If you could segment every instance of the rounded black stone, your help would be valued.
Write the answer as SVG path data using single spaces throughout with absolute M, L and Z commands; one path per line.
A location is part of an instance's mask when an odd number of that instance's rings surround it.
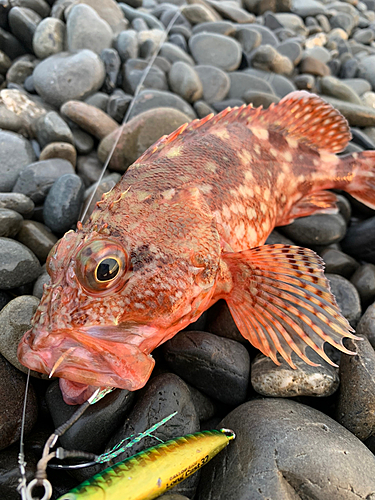
M 84 195 L 84 184 L 80 177 L 74 174 L 66 174 L 59 178 L 50 189 L 45 201 L 43 213 L 44 220 L 47 226 L 53 231 L 60 234 L 65 232 L 71 228 L 78 220 L 81 207 Z
M 164 356 L 169 365 L 185 380 L 206 394 L 225 403 L 234 405 L 245 401 L 249 381 L 250 357 L 245 347 L 237 342 L 205 332 L 181 332 L 164 345 Z

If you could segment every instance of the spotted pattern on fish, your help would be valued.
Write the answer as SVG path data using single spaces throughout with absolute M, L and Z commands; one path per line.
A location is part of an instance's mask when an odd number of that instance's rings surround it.
M 293 368 L 292 351 L 312 365 L 304 351 L 308 345 L 328 360 L 322 348 L 325 340 L 347 353 L 342 341 L 345 336 L 355 338 L 349 325 L 339 311 L 324 274 L 321 259 L 311 250 L 280 245 L 263 245 L 273 227 L 288 224 L 299 216 L 336 211 L 336 196 L 326 189 L 343 189 L 370 207 L 375 208 L 374 152 L 370 151 L 338 158 L 335 154 L 346 147 L 351 135 L 346 120 L 322 99 L 306 92 L 294 92 L 265 110 L 242 106 L 186 124 L 154 144 L 133 164 L 115 187 L 101 199 L 87 224 L 68 234 L 52 249 L 47 266 L 52 278 L 34 318 L 32 329 L 26 333 L 19 347 L 19 358 L 27 367 L 48 373 L 52 370 L 65 381 L 61 384 L 66 402 L 75 402 L 76 383 L 98 386 L 114 386 L 134 390 L 145 385 L 153 367 L 152 350 L 198 318 L 208 307 L 221 298 L 226 300 L 239 330 L 255 346 L 278 363 L 281 355 Z M 95 273 L 101 262 L 116 263 L 116 272 L 108 282 L 98 280 Z

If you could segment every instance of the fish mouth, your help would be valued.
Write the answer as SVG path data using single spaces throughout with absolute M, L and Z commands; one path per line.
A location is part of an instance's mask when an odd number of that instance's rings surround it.
M 129 334 L 127 340 L 123 332 L 121 341 L 116 338 L 120 337 L 118 329 L 114 331 L 109 328 L 102 327 L 93 329 L 81 330 L 61 330 L 57 332 L 49 333 L 32 329 L 25 333 L 18 347 L 18 359 L 25 366 L 33 370 L 62 378 L 60 385 L 65 403 L 71 404 L 79 404 L 85 401 L 97 388 L 114 387 L 134 391 L 143 387 L 149 378 L 155 363 L 154 359 L 147 352 L 143 352 L 134 342 L 138 335 Z M 105 339 L 100 337 L 107 334 Z

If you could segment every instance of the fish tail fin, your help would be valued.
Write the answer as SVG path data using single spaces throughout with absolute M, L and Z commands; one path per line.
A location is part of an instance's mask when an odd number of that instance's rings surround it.
M 346 182 L 343 189 L 356 199 L 371 208 L 375 210 L 375 151 L 366 151 L 359 153 L 353 153 L 343 158 L 344 164 L 347 168 L 349 181 Z
M 359 339 L 351 332 L 355 332 L 341 313 L 334 297 L 330 291 L 329 282 L 324 276 L 322 259 L 311 250 L 299 247 L 286 245 L 264 245 L 264 246 L 236 253 L 224 253 L 222 258 L 227 265 L 233 279 L 233 287 L 227 296 L 223 297 L 227 302 L 233 317 L 242 335 L 247 339 L 265 355 L 270 357 L 276 364 L 280 364 L 276 354 L 279 353 L 291 367 L 295 368 L 291 355 L 293 351 L 308 364 L 316 366 L 306 355 L 305 351 L 308 345 L 329 363 L 335 365 L 326 355 L 323 348 L 326 341 L 343 352 L 350 354 L 355 354 L 346 349 L 342 342 L 345 337 Z

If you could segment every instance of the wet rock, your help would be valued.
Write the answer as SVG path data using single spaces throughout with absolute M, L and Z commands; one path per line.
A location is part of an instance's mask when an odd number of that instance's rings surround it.
M 221 21 L 209 22 L 201 23 L 193 27 L 192 32 L 194 34 L 204 32 L 214 33 L 226 36 L 231 36 L 235 34 L 236 30 L 234 24 L 228 21 L 222 20 Z
M 182 377 L 188 382 L 206 394 L 228 404 L 239 404 L 245 400 L 249 378 L 250 361 L 247 349 L 235 341 L 204 332 L 182 332 L 164 344 L 164 356 L 169 365 Z
M 38 24 L 33 36 L 33 51 L 38 58 L 43 59 L 63 51 L 64 50 L 65 32 L 66 31 L 65 24 L 59 19 L 47 17 Z
M 244 27 L 242 28 L 238 28 L 235 34 L 235 38 L 239 41 L 245 54 L 248 54 L 261 45 L 262 38 L 261 34 L 257 31 L 253 29 Z
M 195 102 L 193 106 L 198 118 L 203 118 L 208 115 L 212 113 L 215 114 L 215 110 L 208 104 L 204 101 L 200 100 Z
M 275 14 L 276 19 L 286 28 L 298 35 L 307 35 L 307 29 L 304 24 L 303 20 L 297 15 L 283 12 L 284 13 L 279 13 Z
M 22 193 L 31 198 L 36 203 L 42 202 L 45 198 L 53 183 L 61 176 L 69 173 L 73 174 L 74 170 L 71 163 L 69 161 L 56 158 L 33 163 L 21 172 L 13 189 L 14 192 Z
M 212 333 L 216 335 L 230 339 L 246 344 L 248 343 L 241 334 L 234 321 L 227 304 L 224 300 L 220 300 L 210 308 L 208 312 L 208 316 L 205 331 Z
M 290 79 L 282 75 L 267 71 L 264 71 L 252 68 L 250 68 L 243 71 L 245 72 L 243 73 L 255 76 L 262 79 L 268 83 L 272 88 L 273 92 L 280 98 L 284 97 L 288 94 L 296 89 L 295 85 L 292 83 Z M 265 87 L 263 90 L 265 91 Z
M 250 28 L 257 31 L 261 35 L 262 39 L 261 40 L 261 44 L 263 45 L 267 44 L 276 47 L 279 43 L 279 41 L 275 34 L 267 27 L 256 24 L 252 25 L 248 27 Z M 240 29 L 244 28 L 241 25 Z
M 272 87 L 269 83 L 258 77 L 242 72 L 230 72 L 229 75 L 230 83 L 230 87 L 229 92 L 227 97 L 230 99 L 236 98 L 243 99 L 245 94 L 248 90 L 266 92 L 270 94 L 274 94 Z
M 24 195 L 19 193 L 0 193 L 0 208 L 6 209 L 13 210 L 26 217 L 31 215 L 34 208 L 34 204 L 31 199 Z
M 4 237 L 11 238 L 15 236 L 18 232 L 22 224 L 23 218 L 19 213 L 13 210 L 0 208 L 0 237 Z
M 262 70 L 271 71 L 280 74 L 284 74 L 288 75 L 292 73 L 293 69 L 293 64 L 289 58 L 278 53 L 276 49 L 270 45 L 262 45 L 255 50 L 252 56 L 251 63 L 253 67 Z
M 0 27 L 0 48 L 10 59 L 14 59 L 26 53 L 27 51 L 23 45 L 19 41 L 16 37 L 7 31 Z
M 26 80 L 33 72 L 35 66 L 35 62 L 24 59 L 19 59 L 13 63 L 11 67 L 8 71 L 6 75 L 6 79 L 8 86 L 12 83 L 19 85 L 24 85 Z
M 77 154 L 75 147 L 71 144 L 64 142 L 52 142 L 46 146 L 41 152 L 39 158 L 40 161 L 56 158 L 58 158 L 69 161 L 74 168 L 76 166 L 76 162 Z
M 239 67 L 241 60 L 241 46 L 237 41 L 228 37 L 214 33 L 199 33 L 193 35 L 189 40 L 189 48 L 197 64 L 204 65 L 211 65 L 219 68 L 225 71 L 234 71 Z
M 175 109 L 162 107 L 143 112 L 131 119 L 123 128 L 122 133 L 110 162 L 110 168 L 120 172 L 125 172 L 128 167 L 150 146 L 162 135 L 166 135 L 172 132 L 181 125 L 190 121 L 190 117 L 183 113 Z M 104 163 L 108 155 L 111 150 L 119 132 L 115 130 L 100 143 L 98 150 L 98 157 Z
M 325 265 L 325 273 L 337 274 L 342 276 L 346 278 L 350 278 L 358 267 L 359 267 L 359 263 L 354 259 L 348 255 L 341 251 L 333 248 L 325 248 L 320 254 L 324 261 Z
M 366 337 L 370 342 L 373 348 L 375 349 L 375 303 L 374 303 L 368 307 L 364 314 L 361 318 L 357 326 L 356 331 L 357 335 Z
M 258 355 L 251 365 L 251 383 L 255 391 L 265 396 L 278 397 L 312 396 L 317 397 L 324 397 L 332 395 L 337 389 L 339 385 L 339 381 L 338 370 L 331 366 L 318 355 L 308 347 L 306 354 L 309 359 L 320 366 L 311 366 L 301 359 L 293 354 L 292 359 L 297 369 L 291 368 L 281 357 L 277 357 L 281 363 L 278 367 L 271 359 L 262 355 Z
M 131 6 L 121 2 L 120 6 L 127 19 L 131 22 L 133 19 L 138 18 L 145 20 L 150 29 L 158 29 L 164 31 L 164 26 L 156 17 L 151 14 L 140 11 L 142 10 L 132 8 Z
M 355 104 L 362 105 L 362 102 L 357 93 L 347 85 L 346 85 L 338 79 L 334 77 L 329 76 L 325 76 L 320 80 L 321 90 L 322 93 L 345 101 L 354 103 Z
M 230 86 L 230 80 L 228 74 L 222 70 L 213 66 L 205 65 L 199 65 L 195 66 L 195 70 L 198 75 L 203 87 L 203 98 L 206 103 L 210 104 L 210 103 L 223 100 L 227 96 Z
M 33 289 L 33 296 L 37 297 L 37 298 L 41 299 L 43 294 L 44 288 L 44 284 L 50 284 L 50 277 L 46 270 L 38 277 L 38 278 L 35 283 Z
M 21 133 L 19 134 L 24 134 L 27 129 L 27 125 L 22 117 L 13 112 L 5 107 L 5 105 L 0 104 L 0 128 L 6 130 Z
M 346 225 L 343 217 L 339 214 L 318 214 L 296 219 L 292 224 L 279 228 L 283 233 L 297 243 L 303 246 L 328 245 L 339 241 L 344 237 L 346 230 Z
M 370 218 L 358 223 L 350 225 L 344 238 L 341 243 L 343 251 L 351 255 L 357 259 L 366 261 L 375 264 L 375 217 Z
M 112 30 L 108 23 L 99 16 L 94 9 L 84 4 L 79 4 L 73 6 L 69 13 L 67 21 L 67 48 L 71 52 L 83 49 L 88 49 L 99 54 L 105 49 L 110 48 L 112 44 L 113 34 Z
M 306 73 L 318 76 L 328 76 L 331 72 L 328 66 L 324 63 L 315 58 L 310 56 L 305 56 L 302 60 L 299 67 L 301 73 Z
M 94 146 L 94 142 L 93 138 L 89 134 L 78 128 L 73 128 L 72 131 L 73 139 L 73 143 L 75 147 L 78 154 L 81 155 L 87 155 L 93 150 Z
M 357 354 L 354 356 L 343 354 L 341 358 L 340 367 L 340 376 L 341 382 L 338 399 L 336 416 L 338 421 L 360 439 L 365 440 L 375 433 L 375 352 L 368 339 L 364 337 L 361 341 L 354 341 L 350 339 L 346 341 L 346 347 Z
M 198 25 L 204 22 L 212 22 L 216 21 L 216 17 L 212 13 L 205 5 L 195 4 L 190 5 L 186 5 L 181 8 L 181 12 L 190 23 L 194 25 Z
M 41 16 L 31 9 L 24 7 L 20 7 L 14 6 L 10 11 L 8 17 L 10 28 L 13 34 L 21 41 L 24 46 L 30 50 L 32 50 L 32 43 L 34 34 L 36 30 L 37 26 L 41 20 Z
M 206 421 L 211 418 L 215 415 L 216 406 L 214 402 L 210 398 L 194 387 L 188 384 L 187 384 L 191 393 L 192 399 L 200 421 L 202 422 Z
M 357 269 L 351 278 L 350 282 L 354 285 L 358 292 L 360 297 L 362 306 L 364 309 L 369 305 L 375 300 L 375 265 L 371 264 L 364 264 Z
M 18 370 L 27 374 L 28 369 L 19 362 L 17 355 L 17 351 L 18 345 L 25 332 L 31 328 L 31 320 L 39 304 L 39 299 L 33 296 L 27 295 L 22 295 L 11 300 L 0 312 L 0 354 Z M 31 375 L 37 378 L 46 377 L 36 371 L 30 371 Z
M 2 102 L 8 110 L 19 116 L 22 120 L 22 129 L 25 128 L 28 135 L 32 137 L 34 136 L 34 127 L 36 120 L 50 110 L 49 106 L 42 103 L 40 99 L 34 97 L 26 94 L 17 89 L 4 89 L 0 91 L 0 95 Z
M 358 292 L 352 283 L 343 277 L 335 274 L 325 274 L 330 283 L 331 291 L 335 297 L 338 305 L 343 315 L 349 322 L 351 326 L 355 327 L 361 315 L 361 307 L 360 298 Z
M 116 129 L 117 129 L 118 125 L 111 117 L 96 107 L 92 105 L 78 101 L 67 101 L 61 108 L 61 112 L 65 117 L 70 119 L 88 133 L 101 140 Z
M 121 32 L 118 36 L 116 41 L 116 45 L 115 45 L 122 62 L 124 62 L 130 59 L 134 59 L 138 57 L 139 47 L 138 41 L 137 32 L 133 30 L 127 30 Z
M 130 94 L 134 94 L 142 78 L 144 79 L 143 88 L 147 88 L 154 89 L 163 91 L 168 90 L 168 86 L 165 73 L 158 67 L 154 65 L 149 70 L 146 77 L 144 78 L 144 72 L 149 63 L 140 59 L 128 59 L 123 66 L 123 89 Z
M 0 238 L 0 289 L 3 290 L 11 289 L 34 281 L 40 275 L 40 265 L 38 260 L 32 252 L 25 246 L 20 243 L 8 238 Z
M 160 56 L 165 58 L 171 63 L 175 62 L 180 61 L 184 62 L 193 66 L 194 62 L 190 55 L 187 54 L 184 50 L 177 46 L 168 42 L 164 42 L 160 50 Z
M 207 0 L 207 3 L 211 6 L 221 15 L 225 18 L 240 24 L 251 23 L 255 22 L 255 16 L 243 9 L 239 6 L 229 1 Z
M 35 160 L 35 155 L 30 142 L 18 134 L 8 131 L 0 130 L 0 153 L 1 157 L 0 170 L 0 191 L 6 192 L 11 191 L 17 179 L 18 175 L 24 168 Z
M 2 356 L 0 356 L 0 399 L 2 403 L 0 409 L 0 451 L 20 439 L 22 412 L 26 381 L 26 377 L 17 370 Z M 35 423 L 37 418 L 37 403 L 34 391 L 30 384 L 27 399 L 25 433 L 29 432 Z
M 43 215 L 46 225 L 53 231 L 59 234 L 63 233 L 69 230 L 78 220 L 84 195 L 84 184 L 80 177 L 74 174 L 66 174 L 57 179 L 51 188 L 47 196 L 44 204 Z
M 121 65 L 121 60 L 117 50 L 111 48 L 107 48 L 102 51 L 100 55 L 105 67 L 106 76 L 105 81 L 102 88 L 108 92 L 110 92 L 115 89 Z
M 48 103 L 58 107 L 67 101 L 77 99 L 82 99 L 95 92 L 102 86 L 105 76 L 105 71 L 103 63 L 99 57 L 93 51 L 85 49 L 72 54 L 65 52 L 50 56 L 42 61 L 35 69 L 33 75 L 35 88 L 39 95 Z
M 198 74 L 193 67 L 183 62 L 174 62 L 168 76 L 170 87 L 174 92 L 182 97 L 189 102 L 194 102 L 201 98 L 203 94 L 203 87 Z
M 185 114 L 189 117 L 189 121 L 196 118 L 194 110 L 188 103 L 178 96 L 170 92 L 154 90 L 142 90 L 134 100 L 134 104 L 131 112 L 129 116 L 129 120 L 142 112 L 147 111 L 151 109 L 164 107 L 173 108 Z
M 72 132 L 66 122 L 62 119 L 58 113 L 53 111 L 47 113 L 37 120 L 36 125 L 36 132 L 37 138 L 39 143 L 42 148 L 48 144 L 52 142 L 62 141 L 73 144 L 73 137 Z
M 24 220 L 22 223 L 16 239 L 29 248 L 38 258 L 43 264 L 46 260 L 50 250 L 57 241 L 57 237 L 43 224 L 39 222 L 31 220 Z
M 154 432 L 155 436 L 164 441 L 199 431 L 199 419 L 188 387 L 176 374 L 168 373 L 154 377 L 141 392 L 138 401 L 122 427 L 114 435 L 108 443 L 108 449 L 130 435 L 142 432 L 172 413 L 178 411 L 175 416 Z M 116 460 L 122 460 L 146 448 L 160 444 L 154 437 L 147 437 L 120 455 Z M 192 497 L 195 492 L 198 476 L 194 475 L 176 487 L 173 491 Z
M 97 157 L 96 151 L 84 156 L 79 156 L 77 162 L 77 172 L 78 174 L 84 182 L 86 187 L 90 186 L 98 180 L 102 170 L 103 166 Z
M 302 57 L 303 52 L 300 44 L 294 41 L 288 41 L 288 40 L 284 42 L 277 46 L 277 50 L 280 54 L 285 56 L 289 58 L 293 64 L 294 66 L 298 65 Z
M 124 421 L 126 415 L 130 409 L 134 398 L 134 393 L 124 390 L 117 389 L 104 397 L 104 398 L 88 408 L 80 418 L 60 439 L 62 446 L 68 449 L 77 449 L 94 453 L 98 453 L 102 452 L 105 445 L 110 437 Z M 77 406 L 68 405 L 63 400 L 58 381 L 49 386 L 46 393 L 46 401 L 56 428 L 68 420 L 77 410 Z
M 126 28 L 128 24 L 123 12 L 122 5 L 121 6 L 114 0 L 78 0 L 77 4 L 78 3 L 84 4 L 88 5 L 95 10 L 100 17 L 109 24 L 114 34 L 118 34 L 119 33 Z
M 353 498 L 370 499 L 375 492 L 375 457 L 356 437 L 326 415 L 312 408 L 289 400 L 265 399 L 248 402 L 233 410 L 218 426 L 233 429 L 236 434 L 236 441 L 232 443 L 202 470 L 198 500 L 204 500 L 210 497 L 216 500 L 239 500 L 265 498 L 295 500 L 300 497 L 328 500 L 335 498 L 346 500 Z

